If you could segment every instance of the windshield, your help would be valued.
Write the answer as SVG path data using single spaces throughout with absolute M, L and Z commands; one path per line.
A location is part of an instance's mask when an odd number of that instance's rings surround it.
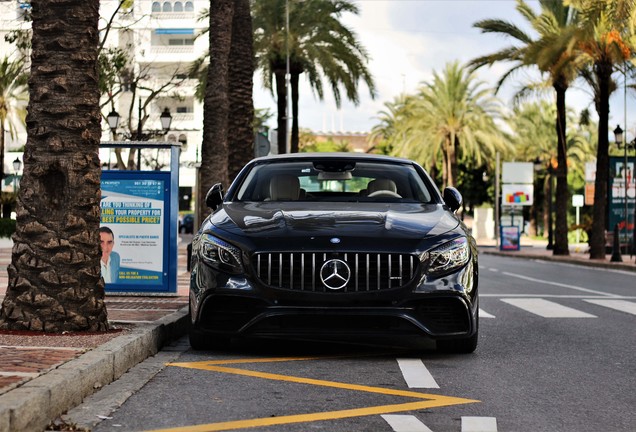
M 343 161 L 322 161 L 271 162 L 254 166 L 240 186 L 235 199 L 239 201 L 368 201 L 393 202 L 411 202 L 428 203 L 432 201 L 432 194 L 425 182 L 412 165 L 377 162 Z

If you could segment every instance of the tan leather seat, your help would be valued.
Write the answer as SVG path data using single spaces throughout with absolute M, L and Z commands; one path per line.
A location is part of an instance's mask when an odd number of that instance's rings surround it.
M 270 200 L 280 201 L 281 200 L 298 200 L 300 193 L 300 187 L 299 180 L 296 176 L 288 175 L 279 175 L 274 177 L 270 181 Z
M 370 181 L 367 187 L 367 196 L 375 192 L 382 191 L 389 191 L 397 194 L 397 188 L 395 182 L 389 179 L 376 179 L 371 181 Z

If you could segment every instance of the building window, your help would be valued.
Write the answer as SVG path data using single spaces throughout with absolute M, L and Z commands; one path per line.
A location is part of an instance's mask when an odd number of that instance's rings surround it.
M 187 1 L 185 4 L 185 11 L 188 12 L 193 12 L 194 10 L 193 2 L 191 1 Z
M 176 12 L 183 12 L 183 4 L 180 2 L 175 2 L 174 4 L 173 11 Z
M 152 12 L 161 12 L 161 6 L 159 2 L 153 2 L 152 7 Z
M 162 11 L 165 12 L 172 12 L 172 4 L 169 2 L 164 2 L 163 5 Z

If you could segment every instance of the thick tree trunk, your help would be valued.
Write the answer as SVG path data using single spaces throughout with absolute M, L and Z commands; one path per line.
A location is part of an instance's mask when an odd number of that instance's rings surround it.
M 205 197 L 212 184 L 221 183 L 227 188 L 229 182 L 228 165 L 229 152 L 228 147 L 228 120 L 229 110 L 228 87 L 228 66 L 231 43 L 232 26 L 234 10 L 234 0 L 215 0 L 210 3 L 210 20 L 209 31 L 210 63 L 208 69 L 206 90 L 204 100 L 204 114 L 203 139 L 201 153 L 201 162 L 197 195 L 198 223 L 201 223 L 210 212 L 205 203 Z
M 98 150 L 101 135 L 97 67 L 99 0 L 31 0 L 33 25 L 30 89 L 27 123 L 27 140 L 24 156 L 24 172 L 18 197 L 17 224 L 9 273 L 9 284 L 0 315 L 0 328 L 54 332 L 73 331 L 100 331 L 109 328 L 104 300 L 104 286 L 100 271 L 99 229 L 100 217 L 100 165 Z
M 556 209 L 555 232 L 553 255 L 569 255 L 567 214 L 570 203 L 570 196 L 568 188 L 567 146 L 566 135 L 566 110 L 565 97 L 567 86 L 557 82 L 554 86 L 556 92 L 557 114 L 556 128 L 558 149 L 557 154 L 558 165 L 556 169 Z
M 254 157 L 254 132 L 253 125 L 254 113 L 252 92 L 254 67 L 252 25 L 249 0 L 235 0 L 235 9 L 233 18 L 231 47 L 229 57 L 229 94 L 230 106 L 228 143 L 229 149 L 229 181 L 233 180 L 243 166 Z
M 611 65 L 601 63 L 595 65 L 595 71 L 599 87 L 599 106 L 598 112 L 599 118 L 598 133 L 597 161 L 594 199 L 592 231 L 590 241 L 590 259 L 605 259 L 605 230 L 614 228 L 606 226 L 607 214 L 608 185 L 609 167 L 609 156 L 608 151 L 609 147 L 608 134 L 609 102 L 609 87 L 612 69 Z

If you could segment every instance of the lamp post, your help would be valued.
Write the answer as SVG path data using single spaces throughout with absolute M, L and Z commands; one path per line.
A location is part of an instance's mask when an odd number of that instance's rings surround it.
M 18 157 L 16 157 L 16 158 L 13 162 L 14 174 L 15 172 L 13 181 L 14 185 L 13 190 L 14 188 L 14 194 L 17 194 L 17 177 L 22 165 L 22 163 Z
M 625 228 L 625 238 L 629 238 L 629 225 L 628 202 L 628 192 L 630 183 L 634 181 L 634 174 L 632 171 L 630 176 L 628 169 L 628 149 L 632 148 L 636 148 L 636 138 L 630 142 L 627 142 L 624 138 L 624 132 L 618 124 L 614 131 L 615 141 L 620 150 L 621 146 L 625 152 L 623 153 L 624 159 L 623 174 L 624 196 L 624 206 Z M 636 247 L 636 230 L 633 228 L 633 236 L 632 253 Z M 635 208 L 634 221 L 636 224 L 636 210 Z

